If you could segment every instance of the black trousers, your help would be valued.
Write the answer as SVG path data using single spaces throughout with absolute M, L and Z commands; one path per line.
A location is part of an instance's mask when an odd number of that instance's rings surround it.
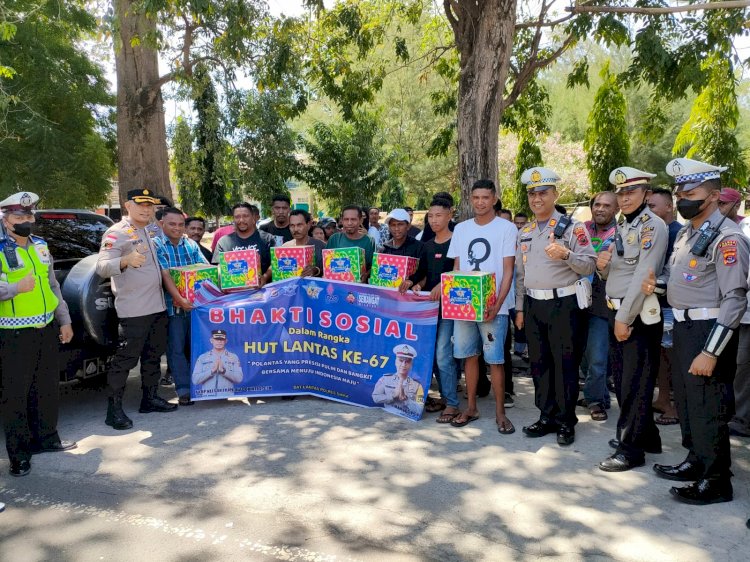
M 582 355 L 584 339 L 582 327 L 582 311 L 578 308 L 576 295 L 550 300 L 538 300 L 525 296 L 525 330 L 528 346 L 531 373 L 535 386 L 535 403 L 541 414 L 540 419 L 548 422 L 573 426 L 578 422 L 575 411 L 578 392 L 578 372 Z
M 651 447 L 656 448 L 661 445 L 659 432 L 653 418 L 652 400 L 660 363 L 663 328 L 663 321 L 650 325 L 644 324 L 638 316 L 633 324 L 630 339 L 620 343 L 611 335 L 609 357 L 610 371 L 613 375 L 616 395 L 620 411 L 617 426 L 617 434 L 620 444 L 618 451 L 634 462 L 644 461 L 644 448 Z M 610 311 L 609 320 L 611 334 L 613 331 L 616 311 Z
M 58 413 L 58 393 L 59 377 L 57 360 L 58 340 L 56 323 L 52 322 L 44 328 L 26 328 L 15 330 L 0 330 L 0 377 L 2 392 L 1 410 L 8 455 L 12 463 L 30 459 L 32 450 L 40 447 L 53 445 L 60 441 L 57 431 Z
M 687 459 L 703 468 L 703 478 L 722 478 L 731 476 L 730 468 L 731 464 L 729 433 L 727 424 L 734 412 L 733 380 L 735 372 L 738 347 L 738 333 L 736 332 L 720 356 L 712 376 L 708 377 L 692 375 L 688 371 L 693 360 L 702 350 L 716 320 L 674 322 L 674 341 L 675 361 L 673 365 L 672 376 L 675 400 L 680 420 L 683 446 L 689 451 Z
M 152 388 L 158 385 L 161 372 L 161 357 L 165 352 L 167 344 L 168 324 L 168 317 L 166 311 L 155 314 L 137 317 L 123 318 L 119 319 L 119 345 L 111 364 L 108 374 L 109 391 L 111 396 L 122 395 L 130 370 L 134 368 L 140 359 L 141 366 L 142 388 Z

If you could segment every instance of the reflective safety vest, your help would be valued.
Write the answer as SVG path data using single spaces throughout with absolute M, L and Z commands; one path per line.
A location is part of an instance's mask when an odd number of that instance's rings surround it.
M 27 248 L 19 247 L 10 239 L 0 241 L 0 281 L 12 284 L 18 282 L 30 273 L 35 277 L 36 282 L 33 290 L 23 293 L 19 293 L 12 299 L 0 301 L 0 329 L 37 328 L 42 327 L 50 323 L 54 317 L 54 312 L 60 302 L 51 289 L 48 276 L 51 260 L 49 250 L 45 241 L 40 238 L 31 236 Z M 17 263 L 11 263 L 14 251 Z M 10 253 L 11 260 L 7 259 Z

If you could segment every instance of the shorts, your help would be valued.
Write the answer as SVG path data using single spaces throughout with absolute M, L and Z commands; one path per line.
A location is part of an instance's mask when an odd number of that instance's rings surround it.
M 477 356 L 483 353 L 485 362 L 489 364 L 504 364 L 504 344 L 509 325 L 509 318 L 507 314 L 498 314 L 492 322 L 476 322 L 460 320 L 454 320 L 454 358 L 461 359 Z

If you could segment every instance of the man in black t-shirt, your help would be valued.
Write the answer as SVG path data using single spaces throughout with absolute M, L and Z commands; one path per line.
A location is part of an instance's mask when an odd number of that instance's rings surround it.
M 258 230 L 266 232 L 274 237 L 276 246 L 280 246 L 284 243 L 293 239 L 289 225 L 289 215 L 291 207 L 291 201 L 288 196 L 281 194 L 275 194 L 272 199 L 272 209 L 273 220 L 263 225 Z
M 441 273 L 453 271 L 455 259 L 447 257 L 452 235 L 448 226 L 453 214 L 452 203 L 446 199 L 435 198 L 431 203 L 427 217 L 428 223 L 436 235 L 422 246 L 422 257 L 414 277 L 417 281 L 412 287 L 409 280 L 402 284 L 400 289 L 403 293 L 410 287 L 416 292 L 423 290 L 429 291 L 431 300 L 439 301 L 441 296 Z M 441 396 L 441 400 L 427 399 L 426 410 L 430 412 L 445 410 L 436 420 L 438 423 L 449 424 L 460 414 L 457 392 L 458 367 L 453 356 L 453 321 L 439 318 L 437 328 L 435 358 L 433 371 L 437 373 L 438 388 Z
M 257 230 L 256 225 L 258 211 L 257 206 L 242 202 L 234 206 L 232 212 L 235 229 L 233 233 L 223 236 L 219 241 L 214 251 L 212 263 L 219 263 L 219 255 L 224 252 L 251 249 L 257 250 L 260 255 L 262 276 L 260 280 L 261 286 L 270 281 L 271 277 L 271 265 L 270 248 L 276 245 L 274 237 L 268 233 Z

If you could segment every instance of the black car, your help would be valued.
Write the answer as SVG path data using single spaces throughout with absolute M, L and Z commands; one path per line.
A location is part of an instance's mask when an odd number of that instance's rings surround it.
M 55 271 L 63 296 L 70 310 L 73 325 L 74 339 L 70 344 L 60 346 L 60 366 L 61 380 L 88 379 L 101 376 L 106 371 L 117 344 L 117 318 L 109 279 L 103 279 L 96 274 L 95 267 L 102 236 L 107 229 L 114 224 L 110 218 L 89 211 L 76 209 L 44 209 L 35 212 L 34 234 L 45 239 L 54 260 Z

